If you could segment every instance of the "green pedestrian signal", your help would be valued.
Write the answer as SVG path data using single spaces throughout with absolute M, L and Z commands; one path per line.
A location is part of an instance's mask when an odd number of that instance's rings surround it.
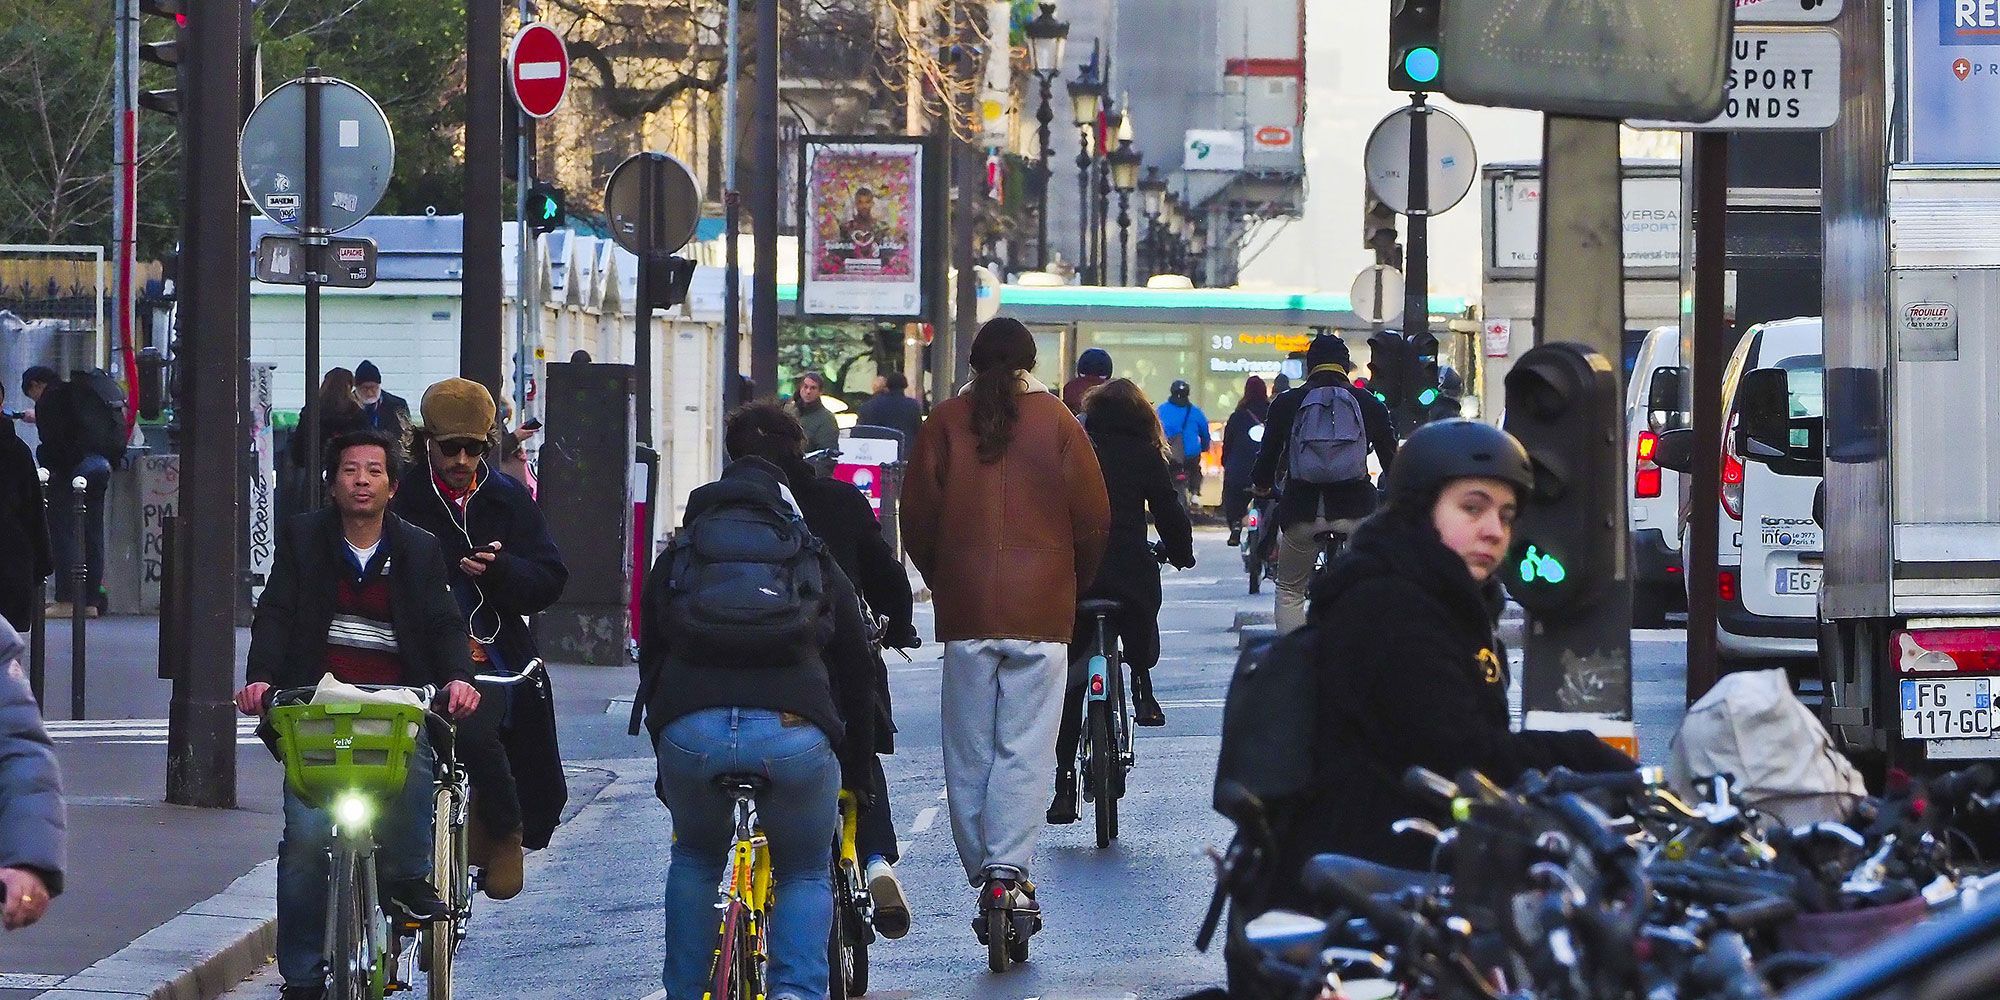
M 1437 402 L 1441 392 L 1436 388 L 1426 388 L 1419 393 L 1418 400 L 1420 405 L 1427 407 Z
M 1419 46 L 1406 51 L 1403 61 L 1403 72 L 1410 80 L 1420 84 L 1432 83 L 1438 76 L 1441 66 L 1441 60 L 1437 51 L 1429 46 Z
M 566 221 L 566 211 L 561 192 L 552 185 L 545 182 L 535 184 L 527 194 L 527 219 L 530 230 L 539 234 L 552 232 L 563 227 Z
M 1529 544 L 1519 566 L 1520 577 L 1523 583 L 1534 583 L 1538 581 L 1553 585 L 1561 583 L 1567 577 L 1567 573 L 1561 562 L 1551 553 L 1540 552 L 1535 545 Z

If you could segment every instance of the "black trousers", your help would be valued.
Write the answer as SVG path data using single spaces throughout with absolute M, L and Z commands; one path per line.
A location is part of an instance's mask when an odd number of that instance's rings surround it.
M 864 866 L 872 857 L 879 856 L 893 864 L 899 861 L 897 834 L 888 798 L 888 788 L 880 755 L 874 755 L 873 760 L 873 782 L 878 796 L 872 807 L 860 813 L 857 829 L 857 852 Z
M 512 692 L 502 688 L 487 687 L 482 689 L 481 705 L 471 717 L 458 724 L 456 731 L 456 752 L 459 763 L 465 770 L 473 793 L 473 807 L 486 830 L 493 836 L 500 837 L 522 830 L 522 813 L 517 785 L 499 732 Z

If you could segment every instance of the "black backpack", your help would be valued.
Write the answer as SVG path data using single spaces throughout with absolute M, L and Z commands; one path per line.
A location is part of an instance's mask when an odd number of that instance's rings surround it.
M 125 456 L 127 439 L 123 413 L 127 404 L 126 393 L 116 380 L 105 371 L 95 368 L 73 371 L 70 382 L 71 406 L 78 430 L 80 442 L 87 453 L 102 456 L 115 467 L 121 464 Z
M 1216 783 L 1215 807 L 1224 810 L 1223 787 L 1233 784 L 1275 809 L 1312 788 L 1314 773 L 1313 751 L 1318 705 L 1317 659 L 1321 628 L 1310 623 L 1282 637 L 1254 643 L 1241 652 L 1225 698 Z
M 814 654 L 832 633 L 833 615 L 824 545 L 789 507 L 776 505 L 751 491 L 723 498 L 676 532 L 663 556 L 669 569 L 666 638 L 676 655 L 699 663 L 750 667 L 790 665 Z

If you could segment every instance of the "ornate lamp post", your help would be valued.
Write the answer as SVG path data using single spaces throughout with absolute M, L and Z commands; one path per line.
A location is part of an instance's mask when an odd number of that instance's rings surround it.
M 1198 220 L 1192 224 L 1189 240 L 1189 277 L 1197 285 L 1203 284 L 1207 279 L 1206 254 L 1207 247 L 1206 224 Z
M 1048 190 L 1052 174 L 1051 124 L 1054 117 L 1051 105 L 1053 80 L 1060 71 L 1070 25 L 1054 17 L 1055 3 L 1041 3 L 1039 15 L 1025 26 L 1034 73 L 1040 82 L 1040 102 L 1037 115 L 1038 124 L 1039 156 L 1037 173 L 1038 221 L 1037 262 L 1044 271 L 1048 263 Z
M 1103 83 L 1097 77 L 1093 63 L 1080 67 L 1077 75 L 1068 84 L 1074 121 L 1080 131 L 1080 147 L 1075 162 L 1078 169 L 1079 209 L 1079 237 L 1078 258 L 1080 282 L 1084 284 L 1100 283 L 1101 279 L 1093 268 L 1092 245 L 1093 214 L 1091 193 L 1092 167 L 1095 156 L 1094 139 L 1105 90 Z
M 1166 248 L 1166 260 L 1163 269 L 1164 273 L 1180 273 L 1183 269 L 1183 258 L 1184 250 L 1180 238 L 1182 219 L 1180 194 L 1170 191 L 1165 196 L 1161 219 L 1162 241 Z
M 1130 208 L 1130 195 L 1138 187 L 1143 157 L 1135 147 L 1132 116 L 1128 110 L 1121 118 L 1118 133 L 1118 145 L 1108 156 L 1111 180 L 1118 193 L 1118 232 L 1119 274 L 1120 284 L 1131 285 L 1129 243 L 1131 223 Z
M 1142 274 L 1148 275 L 1166 270 L 1162 267 L 1163 247 L 1160 238 L 1160 217 L 1167 192 L 1167 182 L 1160 174 L 1157 167 L 1146 167 L 1146 177 L 1139 182 L 1142 208 L 1145 218 L 1145 228 L 1140 239 L 1139 263 Z

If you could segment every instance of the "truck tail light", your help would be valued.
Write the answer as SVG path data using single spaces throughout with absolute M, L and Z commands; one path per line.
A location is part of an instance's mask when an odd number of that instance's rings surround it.
M 1634 492 L 1635 498 L 1656 498 L 1662 495 L 1662 469 L 1654 462 L 1659 436 L 1649 429 L 1638 436 L 1636 447 L 1636 466 Z
M 1732 415 L 1725 433 L 1721 473 L 1720 499 L 1725 510 L 1732 519 L 1742 521 L 1745 468 L 1736 452 L 1734 442 L 1738 419 Z
M 2000 672 L 2000 628 L 1958 628 L 1951 629 L 1900 630 L 1892 633 L 1892 654 L 1901 673 L 1960 672 Z
M 1719 599 L 1724 602 L 1733 603 L 1739 599 L 1738 570 L 1728 568 L 1718 569 L 1717 580 L 1717 590 Z

